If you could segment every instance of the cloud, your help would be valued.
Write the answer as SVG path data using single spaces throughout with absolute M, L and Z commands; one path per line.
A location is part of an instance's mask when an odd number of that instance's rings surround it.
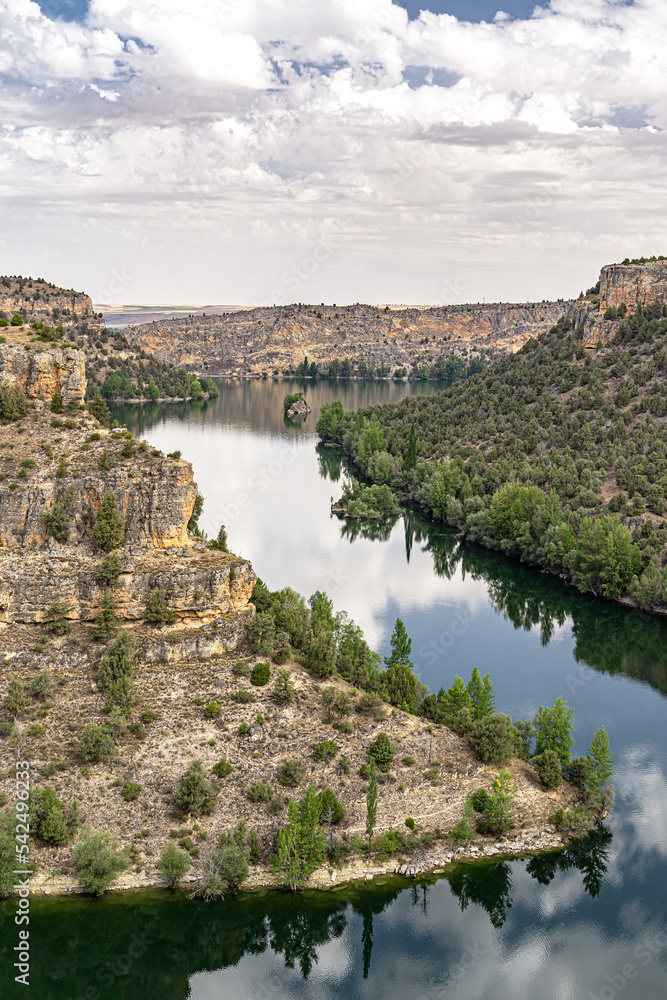
M 136 297 L 211 299 L 209 260 L 220 254 L 229 274 L 231 300 L 260 301 L 286 267 L 327 234 L 337 233 L 345 249 L 302 292 L 307 299 L 437 301 L 444 272 L 472 299 L 576 294 L 608 258 L 658 248 L 664 238 L 665 191 L 661 176 L 667 120 L 667 90 L 662 51 L 667 9 L 661 0 L 639 0 L 631 5 L 611 0 L 553 0 L 526 18 L 473 24 L 426 12 L 410 22 L 406 10 L 385 0 L 200 0 L 135 1 L 93 0 L 84 22 L 52 22 L 31 0 L 0 0 L 1 72 L 0 172 L 10 239 L 15 218 L 30 239 L 23 270 L 38 270 L 49 257 L 46 233 L 56 233 L 72 246 L 58 265 L 68 267 L 66 284 L 84 285 L 96 277 L 90 254 L 74 250 L 74 241 L 91 226 L 103 235 L 116 264 L 134 263 L 132 245 L 149 242 L 156 256 L 139 262 Z M 165 267 L 178 242 L 195 245 L 201 266 L 176 288 Z

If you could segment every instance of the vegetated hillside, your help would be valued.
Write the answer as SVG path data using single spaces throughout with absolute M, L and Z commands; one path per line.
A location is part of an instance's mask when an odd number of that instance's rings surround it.
M 568 304 L 545 302 L 525 304 L 486 304 L 439 306 L 424 309 L 379 307 L 357 304 L 350 306 L 313 306 L 300 303 L 154 322 L 126 329 L 128 339 L 163 359 L 190 371 L 229 375 L 288 375 L 382 377 L 444 377 L 443 369 L 451 355 L 461 356 L 464 366 L 476 358 L 494 359 L 511 352 L 553 324 Z
M 404 492 L 432 516 L 463 529 L 470 539 L 565 575 L 581 588 L 614 598 L 625 594 L 644 606 L 663 606 L 667 601 L 667 527 L 662 516 L 667 508 L 667 440 L 665 436 L 667 353 L 667 309 L 656 301 L 619 322 L 610 318 L 601 324 L 614 333 L 606 347 L 593 352 L 583 348 L 584 321 L 575 330 L 565 316 L 551 330 L 468 381 L 429 397 L 410 397 L 400 403 L 344 414 L 339 403 L 324 407 L 317 427 L 322 438 L 340 444 L 369 478 Z
M 102 395 L 109 401 L 120 399 L 159 399 L 217 396 L 217 387 L 214 382 L 204 379 L 198 381 L 190 374 L 152 356 L 130 342 L 122 334 L 107 330 L 102 314 L 94 312 L 90 298 L 85 294 L 63 289 L 41 279 L 2 276 L 0 280 L 0 324 L 3 338 L 0 342 L 14 345 L 49 344 L 62 347 L 75 346 L 86 354 L 86 376 L 89 396 Z

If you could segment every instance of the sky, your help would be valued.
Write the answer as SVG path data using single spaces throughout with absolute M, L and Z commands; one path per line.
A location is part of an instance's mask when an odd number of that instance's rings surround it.
M 552 0 L 538 4 L 515 0 L 403 0 L 131 0 L 0 0 L 0 272 L 31 275 L 89 292 L 96 303 L 217 303 L 354 302 L 436 304 L 572 297 L 595 282 L 601 265 L 632 256 L 667 253 L 667 194 L 664 171 L 667 118 L 667 4 L 662 0 Z

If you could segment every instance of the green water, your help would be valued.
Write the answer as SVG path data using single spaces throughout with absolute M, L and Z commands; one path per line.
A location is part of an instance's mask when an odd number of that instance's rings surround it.
M 462 541 L 411 512 L 383 525 L 350 527 L 329 514 L 330 497 L 337 494 L 345 465 L 337 451 L 317 447 L 313 424 L 321 401 L 343 395 L 340 384 L 319 383 L 306 390 L 315 407 L 302 427 L 283 422 L 282 396 L 298 387 L 287 382 L 223 382 L 217 402 L 126 409 L 117 415 L 165 452 L 179 449 L 190 462 L 206 502 L 201 524 L 212 535 L 224 520 L 233 549 L 248 558 L 271 587 L 290 585 L 306 594 L 322 588 L 362 626 L 372 646 L 384 654 L 397 615 L 403 619 L 413 640 L 412 657 L 423 680 L 435 689 L 476 666 L 491 672 L 499 709 L 524 718 L 562 694 L 574 709 L 576 753 L 584 752 L 596 727 L 608 727 L 616 760 L 616 804 L 607 824 L 593 836 L 564 852 L 530 860 L 462 867 L 449 877 L 299 896 L 277 893 L 243 896 L 205 904 L 166 894 L 135 894 L 101 899 L 32 900 L 32 993 L 42 1000 L 76 998 L 239 1000 L 268 997 L 377 998 L 384 1000 L 615 1000 L 664 1000 L 667 984 L 667 621 L 577 593 L 560 581 Z M 10 957 L 17 935 L 11 902 L 2 905 L 0 992 L 3 998 L 25 995 L 25 988 L 13 985 Z M 396 398 L 414 386 L 354 384 L 343 385 L 349 406 Z

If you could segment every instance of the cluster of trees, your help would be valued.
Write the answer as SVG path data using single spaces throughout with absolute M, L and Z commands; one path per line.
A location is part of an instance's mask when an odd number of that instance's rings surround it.
M 582 589 L 611 598 L 626 594 L 645 607 L 667 601 L 667 526 L 644 515 L 667 512 L 667 444 L 661 419 L 667 412 L 664 384 L 667 371 L 667 320 L 659 303 L 653 303 L 622 322 L 612 344 L 592 357 L 582 349 L 582 327 L 573 330 L 565 317 L 549 331 L 469 381 L 428 397 L 409 397 L 401 402 L 345 413 L 339 400 L 323 406 L 316 428 L 322 440 L 339 444 L 367 478 L 406 495 L 431 517 L 464 530 L 470 539 L 565 576 Z
M 343 513 L 346 517 L 361 518 L 378 518 L 396 515 L 400 512 L 400 508 L 397 497 L 386 484 L 380 485 L 365 486 L 352 476 L 350 480 L 344 480 L 342 496 L 332 504 L 332 513 Z
M 333 358 L 328 364 L 309 361 L 307 355 L 292 373 L 300 377 L 323 378 L 347 378 L 354 377 L 369 380 L 392 377 L 400 379 L 408 377 L 408 370 L 404 367 L 391 368 L 387 362 L 383 361 L 378 365 L 374 359 Z M 463 381 L 483 371 L 488 364 L 483 354 L 475 356 L 468 361 L 454 353 L 440 357 L 435 365 L 417 364 L 413 366 L 409 378 L 417 380 L 438 380 L 450 385 L 457 381 Z

